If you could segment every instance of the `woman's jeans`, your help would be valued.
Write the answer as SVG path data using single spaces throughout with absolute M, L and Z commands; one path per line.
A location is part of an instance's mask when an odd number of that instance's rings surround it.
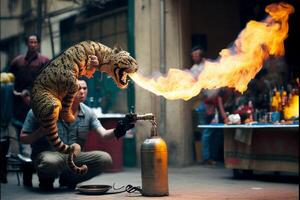
M 93 177 L 98 175 L 106 169 L 112 166 L 112 160 L 111 156 L 107 153 L 102 151 L 98 151 L 82 152 L 78 155 L 74 162 L 78 166 L 82 166 L 80 165 L 86 164 L 88 168 L 88 172 L 85 174 L 76 174 L 69 169 L 66 163 L 67 157 L 69 155 L 56 152 L 46 151 L 37 155 L 37 157 L 35 160 L 35 166 L 39 179 L 46 180 L 53 180 L 58 177 L 72 183 L 76 184 L 90 179 Z

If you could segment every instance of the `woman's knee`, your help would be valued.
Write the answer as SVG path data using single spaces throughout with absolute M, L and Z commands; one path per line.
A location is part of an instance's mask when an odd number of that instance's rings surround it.
M 56 152 L 57 153 L 51 152 L 44 152 L 40 154 L 36 160 L 35 164 L 36 168 L 37 171 L 39 172 L 53 174 L 51 173 L 55 173 L 55 174 L 61 171 L 65 168 L 65 162 L 63 158 Z
M 113 163 L 112 158 L 107 152 L 99 151 L 95 151 L 93 152 L 94 156 L 94 160 L 95 164 L 102 167 L 102 168 L 106 168 L 111 167 Z

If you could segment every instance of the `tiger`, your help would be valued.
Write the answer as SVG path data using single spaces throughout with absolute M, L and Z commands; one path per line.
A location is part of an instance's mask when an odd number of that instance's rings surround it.
M 34 81 L 31 93 L 31 104 L 32 110 L 35 116 L 39 121 L 41 125 L 47 132 L 47 137 L 50 143 L 54 146 L 57 151 L 68 155 L 67 161 L 67 165 L 75 174 L 85 174 L 88 170 L 87 166 L 83 165 L 79 167 L 75 165 L 74 160 L 81 151 L 80 145 L 76 143 L 69 145 L 65 144 L 59 137 L 56 123 L 59 118 L 66 122 L 72 122 L 76 120 L 71 111 L 72 104 L 79 87 L 77 82 L 80 77 L 84 76 L 91 79 L 96 70 L 106 73 L 111 76 L 119 89 L 125 89 L 128 85 L 128 74 L 135 73 L 138 69 L 138 65 L 136 61 L 127 51 L 123 50 L 119 47 L 110 48 L 98 42 L 87 40 L 89 41 L 83 41 L 68 48 L 55 58 L 48 62 L 42 69 Z M 91 56 L 97 57 L 99 65 L 95 66 L 91 65 Z

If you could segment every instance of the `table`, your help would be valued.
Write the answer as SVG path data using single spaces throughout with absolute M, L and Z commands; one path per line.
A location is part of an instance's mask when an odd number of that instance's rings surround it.
M 222 128 L 224 132 L 224 163 L 226 168 L 234 169 L 234 175 L 237 176 L 243 175 L 240 173 L 247 172 L 254 170 L 281 172 L 288 172 L 299 173 L 299 123 L 293 124 L 267 124 L 255 123 L 257 124 L 233 125 L 216 124 L 206 125 L 198 125 L 198 128 Z

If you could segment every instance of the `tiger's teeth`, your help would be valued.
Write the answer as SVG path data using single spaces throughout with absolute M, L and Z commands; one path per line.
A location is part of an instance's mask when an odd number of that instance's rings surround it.
M 128 75 L 124 74 L 121 79 L 125 84 L 127 77 L 127 76 Z

